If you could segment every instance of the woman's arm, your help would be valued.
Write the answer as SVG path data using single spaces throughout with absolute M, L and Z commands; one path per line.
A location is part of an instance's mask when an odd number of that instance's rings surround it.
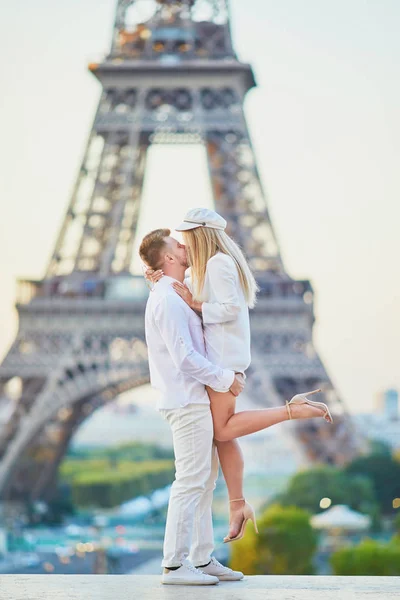
M 186 302 L 193 310 L 201 313 L 204 323 L 221 323 L 235 320 L 240 310 L 240 305 L 235 274 L 236 267 L 231 258 L 224 255 L 213 258 L 207 265 L 207 274 L 210 286 L 218 300 L 215 302 L 200 302 L 194 300 L 191 291 L 184 285 L 178 282 L 172 284 L 175 290 Z
M 207 274 L 210 286 L 217 301 L 213 302 L 203 302 L 201 307 L 203 320 L 205 324 L 229 322 L 236 319 L 240 309 L 240 304 L 237 286 L 236 267 L 232 259 L 225 255 L 220 255 L 210 260 L 207 266 Z

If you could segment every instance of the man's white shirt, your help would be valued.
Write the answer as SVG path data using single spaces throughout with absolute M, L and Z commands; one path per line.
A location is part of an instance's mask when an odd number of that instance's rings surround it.
M 205 385 L 217 391 L 224 392 L 228 391 L 234 380 L 235 374 L 233 370 L 222 368 L 212 363 L 206 358 L 206 354 L 202 323 L 200 318 L 173 289 L 171 284 L 176 280 L 165 275 L 157 284 L 149 296 L 146 307 L 145 320 L 146 341 L 148 349 L 151 385 L 162 392 L 157 405 L 157 409 L 167 409 L 183 407 L 190 403 L 208 404 L 209 400 Z

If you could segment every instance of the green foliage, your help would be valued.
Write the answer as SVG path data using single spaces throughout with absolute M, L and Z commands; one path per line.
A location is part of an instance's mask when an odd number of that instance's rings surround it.
M 146 444 L 139 442 L 129 442 L 107 447 L 81 447 L 69 450 L 66 456 L 66 460 L 73 459 L 84 460 L 107 459 L 111 462 L 115 460 L 118 462 L 123 460 L 140 461 L 156 459 L 169 459 L 173 458 L 173 449 L 166 449 L 150 444 Z
M 309 523 L 309 513 L 321 513 L 320 502 L 323 497 L 331 498 L 332 505 L 343 504 L 371 516 L 376 530 L 379 526 L 381 513 L 393 514 L 393 498 L 400 498 L 400 464 L 393 459 L 385 446 L 378 444 L 374 449 L 374 454 L 357 458 L 344 469 L 323 465 L 295 474 L 289 482 L 286 490 L 277 496 L 258 522 L 260 531 L 259 537 L 250 529 L 242 540 L 234 543 L 231 566 L 251 574 L 312 574 L 312 558 L 317 542 L 316 535 Z M 336 575 L 400 575 L 400 510 L 394 521 L 395 535 L 390 543 L 385 545 L 371 540 L 365 540 L 357 546 L 342 549 L 334 553 L 330 560 Z
M 391 544 L 395 544 L 399 546 L 400 548 L 400 534 L 398 533 L 391 538 L 390 542 Z
M 356 510 L 373 515 L 376 514 L 376 500 L 372 483 L 365 475 L 349 475 L 336 467 L 321 465 L 309 470 L 297 473 L 291 479 L 286 490 L 275 499 L 284 506 L 295 505 L 314 514 L 321 512 L 320 501 L 324 496 L 331 499 L 332 505 L 345 504 Z
M 63 484 L 58 486 L 52 499 L 47 502 L 47 511 L 43 513 L 39 512 L 36 507 L 36 502 L 32 501 L 28 501 L 26 504 L 26 515 L 28 519 L 28 524 L 36 526 L 39 525 L 48 525 L 52 526 L 62 524 L 66 516 L 75 514 L 74 507 L 70 495 L 69 485 Z
M 352 575 L 356 576 L 361 575 L 369 576 L 373 575 L 380 576 L 393 576 L 400 575 L 400 546 L 392 543 L 385 545 L 369 539 L 365 539 L 358 545 L 341 549 L 332 554 L 330 561 L 335 575 Z
M 284 507 L 276 504 L 271 506 L 266 510 L 258 521 L 259 533 L 258 537 L 253 530 L 247 530 L 244 538 L 233 544 L 230 566 L 235 569 L 243 570 L 248 574 L 283 574 L 304 575 L 313 573 L 312 560 L 317 544 L 317 537 L 309 522 L 309 513 L 294 506 Z
M 400 512 L 398 512 L 398 513 L 394 519 L 393 524 L 396 535 L 400 537 Z
M 382 454 L 390 457 L 392 454 L 392 450 L 390 444 L 382 440 L 374 439 L 369 441 L 371 442 L 369 444 L 370 450 L 369 454 L 372 455 Z
M 72 481 L 77 478 L 80 474 L 87 473 L 94 473 L 103 472 L 109 468 L 109 464 L 107 460 L 103 459 L 83 460 L 73 460 L 65 459 L 61 465 L 59 471 L 59 475 L 62 480 L 68 482 Z
M 67 463 L 63 468 L 68 474 L 68 478 L 71 484 L 73 503 L 80 507 L 96 506 L 105 508 L 109 508 L 117 505 L 134 497 L 151 493 L 155 489 L 165 486 L 172 481 L 174 474 L 174 462 L 170 460 L 160 461 L 147 461 L 139 463 L 122 462 L 115 468 L 111 468 L 108 462 L 104 461 L 82 461 L 86 465 L 78 464 L 73 466 L 78 468 L 71 472 L 72 466 Z M 96 470 L 92 470 L 93 462 L 96 466 Z
M 121 444 L 111 447 L 70 449 L 59 470 L 59 478 L 62 485 L 67 485 L 73 503 L 81 508 L 95 506 L 108 508 L 137 496 L 149 494 L 156 488 L 165 486 L 173 480 L 174 472 L 173 451 L 156 446 L 135 442 Z
M 265 574 L 266 571 L 259 564 L 260 560 L 259 551 L 258 537 L 254 529 L 251 524 L 248 523 L 244 537 L 240 540 L 232 543 L 231 554 L 229 564 L 231 568 L 242 571 L 248 575 Z
M 43 522 L 52 525 L 58 525 L 62 523 L 66 515 L 74 515 L 74 508 L 70 492 L 65 485 L 59 487 L 55 496 L 48 504 L 48 512 L 44 516 Z
M 392 514 L 394 510 L 393 507 L 393 499 L 400 496 L 400 463 L 394 460 L 391 456 L 382 453 L 380 454 L 374 454 L 357 458 L 345 468 L 345 473 L 350 476 L 360 475 L 369 477 L 372 483 L 376 498 L 380 508 L 383 514 Z

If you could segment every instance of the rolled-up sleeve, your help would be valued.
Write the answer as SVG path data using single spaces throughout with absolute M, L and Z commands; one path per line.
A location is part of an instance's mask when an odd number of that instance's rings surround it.
M 228 391 L 234 381 L 235 375 L 234 371 L 216 366 L 194 349 L 188 322 L 188 318 L 180 297 L 171 294 L 164 297 L 158 306 L 155 315 L 155 321 L 160 334 L 177 369 L 189 376 L 217 391 L 223 392 Z
M 235 274 L 236 267 L 233 261 L 230 257 L 224 255 L 218 256 L 210 260 L 207 266 L 207 274 L 209 283 L 213 290 L 214 296 L 218 298 L 218 302 L 202 302 L 202 316 L 204 324 L 221 323 L 235 320 L 240 310 L 240 305 Z

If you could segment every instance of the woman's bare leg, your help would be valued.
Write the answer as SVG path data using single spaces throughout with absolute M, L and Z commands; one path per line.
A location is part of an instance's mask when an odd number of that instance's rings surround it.
M 244 464 L 242 452 L 236 439 L 222 442 L 215 440 L 218 452 L 221 467 L 228 490 L 229 500 L 236 500 L 244 497 L 243 486 L 243 480 Z M 242 511 L 245 503 L 243 499 L 242 501 L 230 503 L 230 509 L 229 530 L 228 537 L 235 537 L 238 533 L 241 527 L 243 519 Z
M 208 396 L 209 394 L 214 426 L 214 438 L 218 441 L 224 442 L 262 430 L 289 419 L 286 406 L 262 409 L 250 410 L 235 413 L 236 397 L 230 392 L 223 393 L 217 392 L 207 387 Z M 322 417 L 324 413 L 322 409 L 305 404 L 291 405 L 292 419 L 300 419 L 318 417 Z
M 243 497 L 243 457 L 236 438 L 256 432 L 289 419 L 286 406 L 235 413 L 236 397 L 229 392 L 225 393 L 219 393 L 207 387 L 214 424 L 214 440 L 217 446 L 221 466 L 227 486 L 230 500 Z M 230 504 L 230 520 L 229 537 L 235 537 L 239 531 L 244 518 L 243 513 L 244 501 Z M 304 404 L 291 406 L 292 419 L 297 419 L 323 416 L 323 410 Z

